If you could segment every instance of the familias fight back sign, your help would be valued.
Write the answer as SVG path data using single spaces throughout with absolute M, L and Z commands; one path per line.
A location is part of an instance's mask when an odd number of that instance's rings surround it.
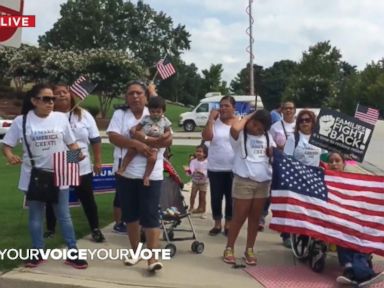
M 362 162 L 366 152 L 375 126 L 358 119 L 347 115 L 343 113 L 328 109 L 322 108 L 319 113 L 314 131 L 309 139 L 309 143 L 318 147 L 331 151 L 336 151 L 350 156 L 354 160 Z

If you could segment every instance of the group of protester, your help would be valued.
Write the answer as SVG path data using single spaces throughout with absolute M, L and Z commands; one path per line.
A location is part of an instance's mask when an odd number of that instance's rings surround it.
M 236 260 L 234 249 L 236 240 L 244 222 L 248 220 L 247 238 L 244 256 L 247 265 L 257 265 L 254 247 L 258 231 L 263 229 L 264 218 L 268 211 L 272 173 L 272 149 L 276 148 L 306 165 L 319 166 L 321 149 L 310 144 L 309 139 L 315 126 L 316 115 L 308 110 L 303 110 L 296 116 L 294 103 L 290 101 L 284 102 L 279 109 L 270 113 L 263 108 L 241 118 L 235 116 L 235 99 L 225 95 L 220 102 L 220 110 L 211 112 L 207 124 L 202 133 L 202 140 L 210 142 L 208 153 L 206 145 L 199 145 L 190 166 L 193 183 L 190 205 L 190 212 L 204 213 L 208 177 L 211 194 L 211 206 L 214 225 L 209 234 L 214 237 L 222 232 L 228 237 L 223 257 L 224 262 L 234 264 Z M 154 86 L 148 86 L 142 81 L 130 81 L 125 95 L 126 105 L 115 111 L 107 129 L 109 140 L 114 145 L 113 160 L 113 170 L 116 174 L 116 193 L 114 201 L 115 230 L 124 230 L 126 225 L 131 248 L 136 249 L 140 243 L 141 231 L 145 233 L 147 249 L 159 248 L 159 205 L 163 172 L 163 152 L 173 142 L 169 121 L 164 117 L 165 103 L 161 97 L 156 97 Z M 99 228 L 97 207 L 92 190 L 92 175 L 101 171 L 101 140 L 94 118 L 85 110 L 80 108 L 66 85 L 52 86 L 38 83 L 25 96 L 21 115 L 16 118 L 3 141 L 3 152 L 9 164 L 21 164 L 19 189 L 28 195 L 31 173 L 34 168 L 53 171 L 53 153 L 60 151 L 81 149 L 80 170 L 81 182 L 75 189 L 88 220 L 92 237 L 97 243 L 106 240 Z M 47 214 L 48 236 L 55 232 L 53 219 L 57 218 L 68 248 L 77 249 L 74 230 L 68 206 L 69 186 L 59 186 L 58 200 L 51 203 L 29 199 L 29 229 L 32 240 L 32 248 L 44 248 L 43 222 L 45 210 Z M 361 282 L 374 279 L 378 275 L 365 264 L 368 258 L 355 251 L 339 248 L 340 262 L 346 269 L 340 281 Z M 333 152 L 330 156 L 330 168 L 337 170 L 343 170 L 343 156 Z M 158 258 L 148 259 L 148 271 L 156 271 L 164 267 Z M 87 268 L 87 262 L 76 257 L 65 262 L 76 268 Z M 22 140 L 23 158 L 13 154 L 13 149 Z M 26 266 L 35 267 L 42 262 L 42 256 L 27 261 Z M 286 247 L 290 245 L 289 234 L 281 234 Z M 199 192 L 199 206 L 194 210 L 194 203 Z M 222 208 L 223 197 L 225 199 L 224 224 Z M 135 265 L 138 260 L 131 260 L 126 265 Z M 93 162 L 90 158 L 89 147 L 92 151 Z

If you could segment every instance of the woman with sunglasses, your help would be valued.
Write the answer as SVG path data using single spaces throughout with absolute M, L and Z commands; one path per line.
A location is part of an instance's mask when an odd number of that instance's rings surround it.
M 320 156 L 322 152 L 321 148 L 319 148 L 309 143 L 309 139 L 314 129 L 316 121 L 316 116 L 312 111 L 304 109 L 297 115 L 296 120 L 295 133 L 288 138 L 286 143 L 284 147 L 284 153 L 291 156 L 302 163 L 306 165 L 315 166 L 319 166 L 320 160 Z
M 12 165 L 21 164 L 21 173 L 18 188 L 25 193 L 28 189 L 31 176 L 32 165 L 40 170 L 53 171 L 53 153 L 68 150 L 78 150 L 79 146 L 73 133 L 67 118 L 63 113 L 53 111 L 54 103 L 56 99 L 50 86 L 43 84 L 37 84 L 28 92 L 24 99 L 22 110 L 22 115 L 16 117 L 3 140 L 3 152 L 8 162 Z M 69 201 L 69 186 L 59 186 L 57 203 L 52 204 L 61 229 L 62 235 L 69 249 L 76 249 L 76 240 L 68 203 Z M 45 202 L 33 200 L 29 200 L 27 204 L 29 208 L 29 230 L 32 241 L 32 248 L 37 249 L 44 249 L 43 226 L 43 218 L 45 207 Z M 87 262 L 79 258 L 75 252 L 74 259 L 67 259 L 64 263 L 79 269 L 83 269 L 88 266 Z M 31 255 L 30 259 L 26 261 L 26 267 L 32 268 L 38 266 L 43 260 L 41 253 L 37 257 Z M 21 142 L 23 146 L 23 154 L 22 159 L 13 153 L 13 148 Z M 24 126 L 22 119 L 26 120 Z
M 75 187 L 75 192 L 81 203 L 89 224 L 92 238 L 95 242 L 103 242 L 105 239 L 99 228 L 99 222 L 97 206 L 94 196 L 92 183 L 93 179 L 93 172 L 97 175 L 101 173 L 101 140 L 98 128 L 92 114 L 76 105 L 74 95 L 70 93 L 68 85 L 62 84 L 58 84 L 53 87 L 53 92 L 56 98 L 54 107 L 55 111 L 59 111 L 65 113 L 69 122 L 77 142 L 82 150 L 83 154 L 87 156 L 80 163 L 80 185 Z M 51 205 L 47 204 L 46 210 L 47 232 L 43 235 L 46 237 L 52 237 L 55 232 L 56 219 Z M 92 149 L 93 159 L 93 166 L 90 158 L 89 147 Z

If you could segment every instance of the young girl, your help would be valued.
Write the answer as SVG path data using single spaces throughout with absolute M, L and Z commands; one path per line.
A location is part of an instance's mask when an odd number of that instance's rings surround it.
M 208 150 L 206 146 L 203 144 L 196 147 L 195 158 L 190 161 L 189 168 L 189 172 L 192 178 L 192 187 L 190 199 L 190 212 L 195 213 L 205 213 L 206 209 L 206 195 L 208 183 L 207 170 L 207 160 Z M 196 210 L 194 208 L 195 199 L 198 192 L 199 192 L 199 204 Z
M 270 157 L 272 148 L 276 146 L 268 131 L 271 126 L 271 117 L 268 111 L 264 110 L 258 110 L 233 124 L 230 130 L 231 140 L 233 148 L 235 154 L 233 166 L 233 170 L 234 176 L 232 189 L 233 207 L 233 218 L 229 230 L 226 249 L 225 248 L 223 261 L 230 264 L 235 264 L 234 245 L 242 226 L 246 219 L 248 219 L 247 241 L 244 255 L 246 264 L 251 265 L 256 265 L 256 258 L 253 249 L 257 235 L 259 219 L 263 210 L 264 205 L 269 195 L 272 176 L 272 169 Z
M 336 281 L 341 284 L 352 285 L 360 287 L 365 287 L 384 280 L 384 272 L 380 273 L 376 273 L 370 266 L 369 263 L 371 256 L 367 254 L 364 254 L 348 248 L 337 246 L 337 250 L 339 261 L 344 268 L 343 275 L 337 277 Z M 345 161 L 344 156 L 337 152 L 330 152 L 328 160 L 328 167 L 330 170 L 343 171 L 345 167 Z

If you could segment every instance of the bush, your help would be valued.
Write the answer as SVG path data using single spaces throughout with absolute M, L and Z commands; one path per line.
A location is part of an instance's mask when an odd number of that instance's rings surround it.
M 100 108 L 96 106 L 86 106 L 82 108 L 86 109 L 95 119 L 96 117 L 100 112 Z

